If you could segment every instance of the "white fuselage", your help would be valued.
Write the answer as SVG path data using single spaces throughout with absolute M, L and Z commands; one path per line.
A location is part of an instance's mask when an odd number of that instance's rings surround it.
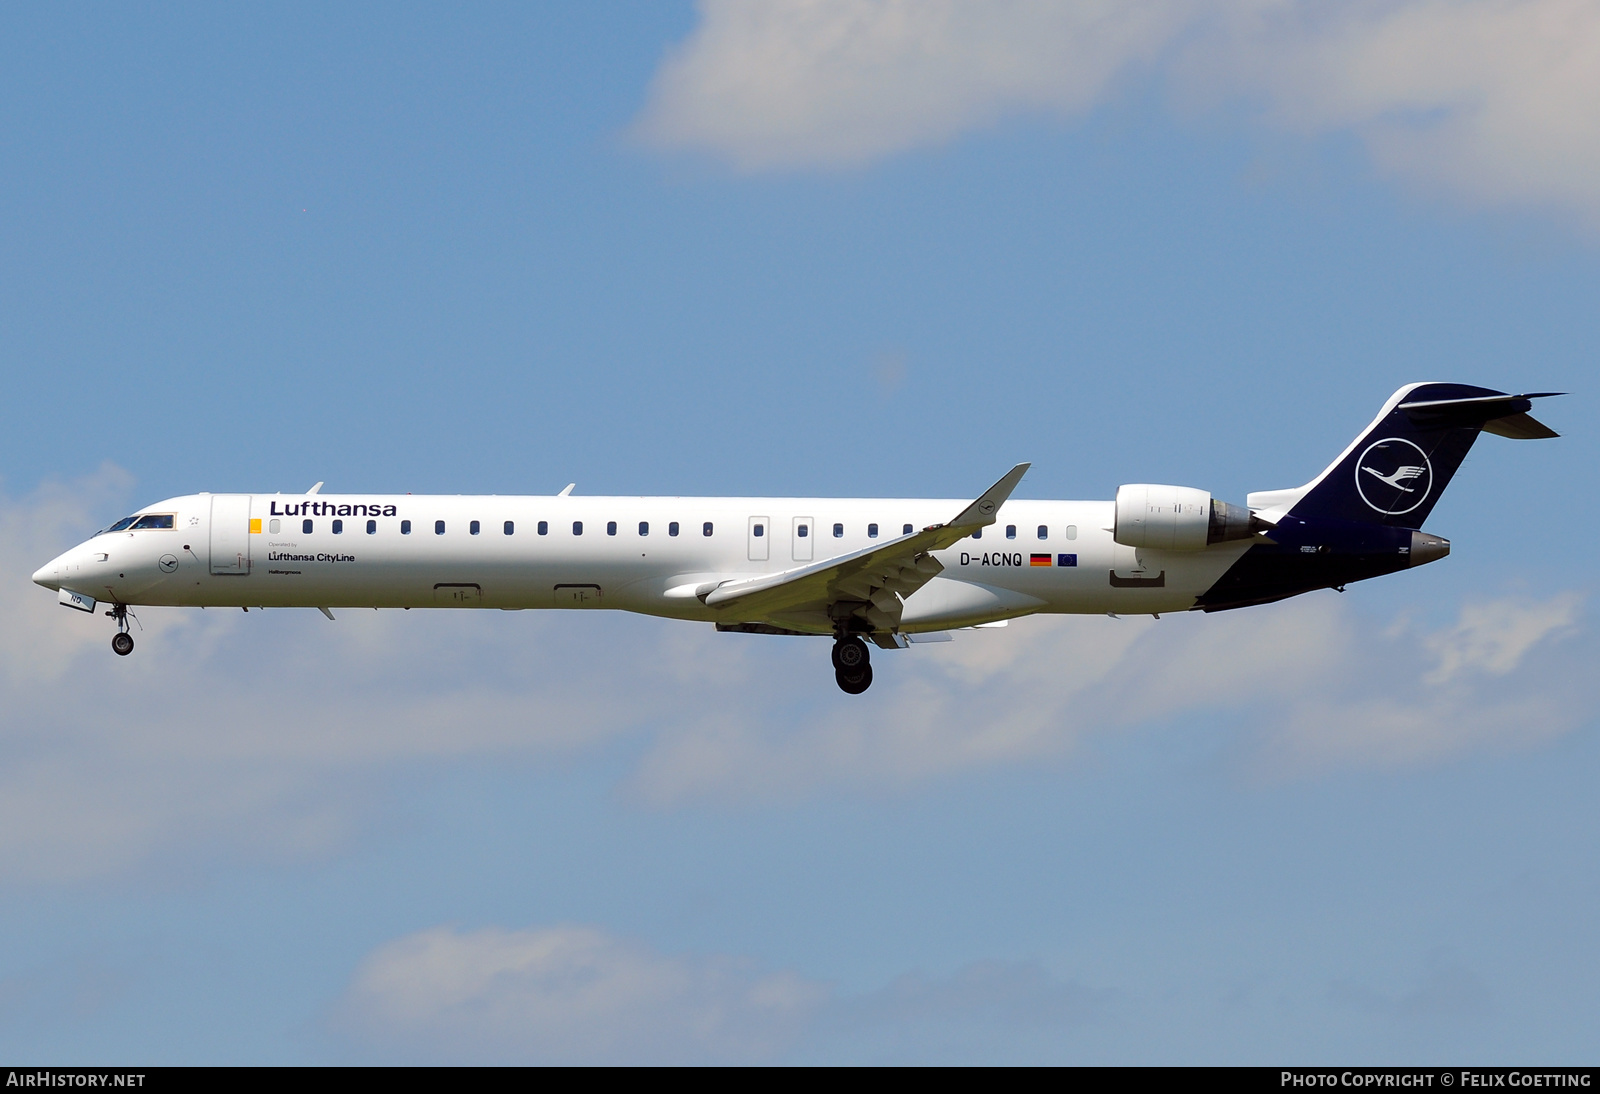
M 610 609 L 728 624 L 769 623 L 801 632 L 831 633 L 826 617 L 761 620 L 706 605 L 697 593 L 722 582 L 793 570 L 947 520 L 967 503 L 957 500 L 644 497 L 201 494 L 173 498 L 140 512 L 172 516 L 171 526 L 103 532 L 42 567 L 35 580 L 105 602 L 127 605 L 410 608 L 439 607 Z M 906 599 L 900 630 L 913 634 L 1037 613 L 1155 613 L 1188 609 L 1250 546 L 1226 542 L 1201 550 L 1164 552 L 1123 546 L 1112 539 L 1113 502 L 1009 500 L 1000 508 L 994 525 L 935 554 L 944 571 Z

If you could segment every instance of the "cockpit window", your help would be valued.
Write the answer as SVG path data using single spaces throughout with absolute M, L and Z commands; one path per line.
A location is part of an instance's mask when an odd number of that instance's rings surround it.
M 106 532 L 115 532 L 128 529 L 138 517 L 131 516 L 120 520 L 103 531 Z
M 149 514 L 139 518 L 132 526 L 132 530 L 155 529 L 174 529 L 174 514 Z

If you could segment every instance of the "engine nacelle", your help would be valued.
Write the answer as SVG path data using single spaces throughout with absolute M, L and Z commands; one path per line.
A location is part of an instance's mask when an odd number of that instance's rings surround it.
M 1250 538 L 1258 527 L 1248 508 L 1219 501 L 1202 489 L 1150 484 L 1132 484 L 1119 487 L 1115 504 L 1114 540 L 1127 546 L 1166 550 L 1200 550 L 1213 543 Z

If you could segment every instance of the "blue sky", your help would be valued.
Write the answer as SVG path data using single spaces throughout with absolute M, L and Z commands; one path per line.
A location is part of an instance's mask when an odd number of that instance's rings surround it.
M 1582 546 L 1596 537 L 1590 387 L 1600 292 L 1600 18 L 1563 0 L 1351 3 L 1334 16 L 1299 3 L 889 4 L 428 7 L 10 10 L 0 16 L 0 392 L 0 598 L 0 1048 L 43 1062 L 587 1061 L 1572 1062 L 1594 1044 L 1597 710 L 1583 683 L 1597 653 Z M 114 659 L 105 622 L 60 610 L 27 576 L 56 552 L 137 505 L 197 489 L 534 492 L 969 496 L 1018 459 L 1034 460 L 1022 497 L 1111 498 L 1119 482 L 1182 482 L 1230 499 L 1310 479 L 1402 383 L 1424 378 L 1574 393 L 1545 407 L 1559 442 L 1481 441 L 1428 522 L 1455 553 L 1425 570 L 1241 613 L 1157 620 L 1038 619 L 881 659 L 876 687 L 856 700 L 832 686 L 821 645 L 629 617 L 519 613 L 145 613 L 137 655 Z

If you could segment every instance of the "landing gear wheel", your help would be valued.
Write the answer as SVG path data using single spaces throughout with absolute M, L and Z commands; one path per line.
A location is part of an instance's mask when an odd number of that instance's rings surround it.
M 131 653 L 134 647 L 134 640 L 130 634 L 120 632 L 112 637 L 111 644 L 114 651 L 118 656 L 126 656 Z
M 835 670 L 853 672 L 869 664 L 869 651 L 864 641 L 855 635 L 837 641 L 831 652 Z
M 848 694 L 856 695 L 863 693 L 871 686 L 873 675 L 870 665 L 863 665 L 857 669 L 847 669 L 841 668 L 836 671 L 836 681 L 841 689 Z

